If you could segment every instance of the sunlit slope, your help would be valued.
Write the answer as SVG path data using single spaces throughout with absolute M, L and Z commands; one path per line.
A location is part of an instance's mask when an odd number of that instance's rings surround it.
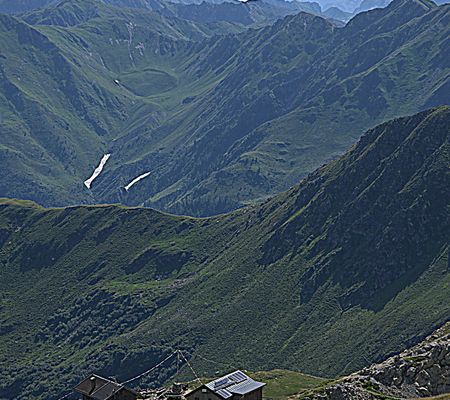
M 402 349 L 423 337 L 448 318 L 450 289 L 449 252 L 449 108 L 441 108 L 383 124 L 368 132 L 348 154 L 309 175 L 296 187 L 263 204 L 215 218 L 197 219 L 171 216 L 147 209 L 105 206 L 46 209 L 29 202 L 3 200 L 0 213 L 1 362 L 0 397 L 55 399 L 90 370 L 125 380 L 148 369 L 180 347 L 197 370 L 207 377 L 218 369 L 210 360 L 253 371 L 286 368 L 326 377 L 349 373 Z M 175 371 L 175 365 L 164 365 L 157 375 L 149 375 L 138 383 L 143 385 L 169 378 Z
M 118 199 L 133 204 L 146 204 L 174 212 L 195 215 L 206 215 L 220 213 L 287 188 L 316 167 L 345 151 L 356 139 L 363 130 L 389 118 L 414 112 L 431 106 L 448 103 L 448 85 L 449 67 L 445 57 L 450 7 L 410 1 L 396 1 L 387 8 L 356 16 L 345 28 L 339 29 L 320 17 L 304 14 L 288 17 L 263 30 L 210 40 L 208 46 L 198 47 L 188 72 L 200 77 L 212 74 L 220 79 L 207 91 L 185 98 L 190 101 L 160 126 L 150 131 L 137 126 L 133 133 L 117 143 L 118 157 L 123 157 L 124 165 L 112 170 L 94 192 L 98 199 Z M 122 197 L 120 180 L 152 170 L 151 177 Z
M 44 9 L 19 15 L 22 19 L 2 16 L 3 36 L 0 65 L 4 86 L 0 91 L 2 120 L 1 156 L 8 172 L 0 188 L 0 195 L 34 200 L 45 205 L 122 202 L 131 205 L 143 204 L 174 213 L 201 216 L 222 213 L 271 196 L 289 187 L 317 167 L 346 151 L 364 130 L 386 120 L 449 102 L 447 47 L 449 6 L 436 6 L 432 1 L 396 0 L 386 8 L 357 15 L 344 29 L 318 16 L 302 12 L 257 29 L 243 20 L 257 10 L 253 7 L 247 15 L 238 5 L 206 6 L 211 12 L 198 6 L 177 5 L 162 9 L 119 8 L 91 0 L 64 1 Z M 110 160 L 89 191 L 82 184 L 92 173 L 104 154 L 111 154 Z M 127 191 L 128 184 L 143 174 L 150 174 Z
M 82 183 L 91 173 L 103 154 L 110 149 L 114 138 L 121 135 L 123 126 L 130 130 L 133 122 L 143 116 L 147 127 L 154 127 L 165 113 L 159 105 L 151 101 L 147 96 L 165 92 L 178 87 L 179 77 L 175 67 L 179 61 L 177 55 L 185 50 L 191 41 L 205 37 L 209 34 L 188 21 L 177 21 L 150 11 L 130 12 L 108 7 L 98 2 L 80 1 L 66 1 L 50 9 L 24 16 L 25 20 L 36 25 L 31 26 L 19 19 L 0 14 L 0 28 L 2 32 L 0 71 L 3 86 L 0 91 L 1 129 L 1 156 L 5 173 L 0 189 L 1 195 L 38 200 L 46 204 L 58 205 L 93 201 L 92 193 L 85 190 Z

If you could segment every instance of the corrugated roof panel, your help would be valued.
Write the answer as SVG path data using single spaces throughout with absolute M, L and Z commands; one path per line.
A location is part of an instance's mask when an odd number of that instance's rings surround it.
M 237 384 L 232 386 L 226 389 L 232 393 L 242 395 L 249 393 L 264 386 L 266 384 L 259 382 L 255 381 L 251 379 L 250 379 Z
M 228 390 L 222 389 L 218 390 L 215 392 L 220 395 L 222 397 L 226 399 L 230 397 L 232 397 L 232 392 L 231 394 Z
M 217 389 L 225 388 L 233 384 L 235 382 L 227 377 L 219 380 L 214 381 L 214 387 L 217 391 Z
M 237 371 L 229 375 L 229 379 L 233 380 L 234 382 L 239 383 L 245 380 L 249 379 L 249 377 L 245 375 L 245 374 L 240 371 Z
M 216 387 L 221 386 L 228 383 L 229 381 L 229 379 L 227 378 L 224 378 L 214 381 L 214 386 Z
M 220 396 L 225 399 L 227 399 L 233 395 L 231 394 L 236 394 L 243 395 L 251 392 L 264 386 L 266 384 L 259 382 L 255 381 L 249 377 L 243 372 L 238 370 L 234 372 L 206 384 L 206 387 Z

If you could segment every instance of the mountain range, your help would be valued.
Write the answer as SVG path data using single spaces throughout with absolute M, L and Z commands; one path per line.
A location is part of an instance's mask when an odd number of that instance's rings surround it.
M 172 2 L 157 0 L 99 0 L 101 3 L 122 8 L 154 10 L 159 10 L 164 8 L 177 6 L 183 9 L 183 6 L 189 6 L 195 9 L 194 5 L 198 5 L 207 6 L 216 5 L 226 9 L 233 5 L 233 2 L 211 1 L 170 1 Z M 11 14 L 20 14 L 26 12 L 58 6 L 60 3 L 64 3 L 64 0 L 31 0 L 33 1 L 0 0 L 0 12 Z M 308 10 L 320 13 L 321 9 L 319 3 L 313 2 L 303 2 L 297 1 L 291 2 L 287 2 L 283 0 L 265 0 L 260 3 L 262 7 L 266 7 L 270 8 L 270 5 L 286 9 L 299 9 Z M 260 6 L 251 4 L 251 7 L 241 7 L 242 11 L 257 8 Z
M 358 139 L 361 132 L 391 118 L 450 102 L 448 47 L 450 5 L 438 6 L 430 0 L 396 0 L 385 8 L 358 14 L 346 26 L 299 9 L 315 6 L 310 3 L 297 3 L 282 12 L 275 0 L 269 5 L 210 4 L 194 5 L 152 3 L 153 10 L 121 8 L 90 0 L 73 0 L 15 16 L 1 15 L 0 71 L 2 84 L 0 88 L 0 157 L 5 176 L 0 185 L 0 195 L 36 201 L 46 206 L 61 206 L 84 203 L 115 203 L 150 206 L 173 213 L 197 216 L 207 216 L 226 212 L 267 198 L 290 187 L 319 166 L 341 154 Z M 88 189 L 82 184 L 93 172 L 104 154 L 112 154 L 102 172 Z M 137 178 L 146 175 L 127 190 L 123 189 Z
M 266 396 L 281 400 L 288 398 L 364 400 L 436 395 L 448 392 L 450 289 L 450 57 L 450 5 L 439 5 L 430 0 L 321 0 L 317 2 L 266 0 L 251 2 L 132 0 L 0 0 L 0 196 L 0 400 L 59 400 L 92 371 L 139 389 L 242 369 L 269 380 Z
M 349 13 L 353 15 L 376 8 L 383 8 L 390 4 L 392 0 L 316 0 L 324 11 L 331 8 L 336 8 L 340 10 L 340 12 Z M 447 0 L 437 0 L 436 3 L 439 4 L 444 4 L 450 2 Z
M 314 171 L 288 191 L 263 202 L 220 216 L 201 219 L 169 215 L 151 209 L 113 205 L 46 208 L 29 201 L 3 199 L 0 208 L 0 376 L 0 399 L 57 399 L 81 378 L 92 371 L 124 381 L 157 364 L 177 348 L 183 350 L 196 370 L 209 377 L 218 369 L 210 360 L 221 363 L 224 369 L 234 366 L 251 370 L 290 369 L 320 376 L 332 377 L 353 372 L 418 342 L 447 320 L 450 314 L 449 213 L 450 184 L 449 107 L 439 107 L 408 117 L 395 119 L 368 130 L 348 153 Z M 175 365 L 164 365 L 157 375 L 147 375 L 135 384 L 144 385 L 166 381 L 177 371 Z

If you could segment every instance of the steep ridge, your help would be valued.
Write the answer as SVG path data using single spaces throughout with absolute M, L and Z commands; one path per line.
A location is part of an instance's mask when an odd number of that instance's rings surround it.
M 204 23 L 224 22 L 237 23 L 247 25 L 254 22 L 250 15 L 250 9 L 241 7 L 236 4 L 225 3 L 221 4 L 187 5 L 170 3 L 166 4 L 155 2 L 153 8 L 135 5 L 133 8 L 128 3 L 121 4 L 119 1 L 113 4 L 114 7 L 110 7 L 109 2 L 78 0 L 74 1 L 64 0 L 60 0 L 54 5 L 49 6 L 45 8 L 18 15 L 31 25 L 42 25 L 75 26 L 94 18 L 117 18 L 126 15 L 134 15 L 141 8 L 145 9 L 144 13 L 155 10 L 159 11 L 161 15 L 171 18 L 177 18 Z M 132 8 L 131 13 L 127 8 Z
M 321 10 L 317 3 L 303 2 L 298 1 L 294 2 L 287 2 L 283 0 L 264 0 L 244 5 L 227 2 L 218 3 L 184 4 L 165 4 L 165 10 L 159 10 L 163 13 L 172 13 L 179 18 L 191 20 L 204 23 L 221 21 L 245 25 L 246 26 L 251 25 L 255 26 L 266 25 L 291 14 L 296 14 L 302 11 L 311 13 L 321 15 Z
M 435 169 L 435 164 L 443 163 L 447 156 L 445 148 L 449 131 L 445 116 L 434 116 L 430 119 L 437 132 L 431 137 L 427 137 L 430 128 L 422 113 L 413 118 L 391 122 L 389 128 L 383 125 L 368 133 L 350 154 L 350 158 L 344 158 L 340 162 L 352 164 L 352 171 L 321 184 L 321 191 L 314 193 L 314 197 L 299 195 L 295 201 L 295 209 L 304 211 L 290 216 L 266 246 L 265 260 L 271 262 L 286 254 L 289 249 L 300 247 L 309 237 L 319 237 L 324 226 L 328 227 L 326 236 L 310 247 L 311 254 L 319 257 L 311 268 L 301 276 L 300 286 L 303 299 L 308 302 L 331 275 L 344 290 L 339 301 L 344 310 L 357 304 L 377 310 L 386 304 L 379 292 L 384 292 L 389 297 L 404 286 L 388 287 L 391 282 L 405 280 L 402 285 L 407 285 L 409 280 L 415 280 L 432 261 L 431 259 L 409 258 L 409 248 L 417 247 L 424 256 L 435 257 L 447 240 L 445 236 L 446 224 L 439 230 L 437 220 L 431 220 L 419 230 L 410 230 L 409 226 L 419 227 L 421 216 L 444 218 L 446 212 L 433 216 L 427 212 L 428 200 L 444 210 L 448 201 L 443 185 L 449 175 L 444 171 Z M 425 189 L 419 178 L 426 170 L 436 187 Z M 352 187 L 351 201 L 340 193 L 342 187 Z M 335 247 L 332 260 L 321 249 Z M 425 235 L 434 249 L 424 247 L 423 240 Z M 373 237 L 379 237 L 386 241 L 373 246 Z M 368 148 L 366 144 L 375 141 L 377 145 Z M 420 146 L 421 141 L 427 141 L 427 146 Z M 375 302 L 377 292 L 381 303 Z M 395 268 L 391 264 L 391 259 L 395 260 Z M 396 138 L 390 133 L 395 130 Z M 316 221 L 306 224 L 306 220 Z M 381 147 L 382 153 L 376 154 Z M 379 248 L 384 248 L 380 255 Z M 416 198 L 419 192 L 421 199 Z M 402 240 L 402 246 L 397 245 Z
M 0 398 L 20 398 L 55 399 L 82 376 L 92 370 L 123 381 L 140 373 L 164 359 L 176 347 L 184 350 L 197 370 L 211 373 L 216 367 L 208 359 L 252 370 L 287 368 L 323 376 L 348 374 L 416 343 L 449 318 L 450 277 L 448 232 L 450 228 L 448 201 L 450 197 L 449 142 L 450 107 L 443 107 L 385 123 L 367 132 L 350 152 L 309 175 L 298 185 L 268 201 L 218 217 L 203 219 L 170 216 L 148 209 L 113 206 L 99 206 L 46 209 L 29 202 L 2 200 L 0 210 L 0 287 L 1 291 Z M 148 375 L 135 384 L 144 385 L 163 381 L 175 372 L 175 366 L 167 365 L 156 375 Z
M 272 20 L 303 11 L 321 15 L 321 9 L 318 3 L 306 2 L 287 2 L 283 0 L 266 0 L 255 3 L 251 3 L 245 6 L 231 2 L 203 2 L 199 3 L 191 2 L 163 2 L 159 0 L 97 0 L 101 3 L 121 8 L 129 8 L 159 11 L 165 15 L 176 16 L 180 18 L 204 23 L 221 21 L 242 24 L 267 23 Z M 27 13 L 44 15 L 53 12 L 45 8 L 58 7 L 68 1 L 64 0 L 37 0 L 33 2 L 21 3 L 14 0 L 0 0 L 0 12 L 15 14 Z M 60 24 L 56 19 L 52 23 Z M 97 1 L 92 1 L 93 6 Z M 45 22 L 50 25 L 50 20 Z
M 450 8 L 446 6 L 437 7 L 432 3 L 398 0 L 385 9 L 372 11 L 355 17 L 345 28 L 339 29 L 319 17 L 303 13 L 288 17 L 263 30 L 211 40 L 207 46 L 201 45 L 201 52 L 195 51 L 189 72 L 199 78 L 208 74 L 221 77 L 216 85 L 200 96 L 191 97 L 189 104 L 155 130 L 141 135 L 137 129 L 133 138 L 126 136 L 116 144 L 125 154 L 122 165 L 111 172 L 94 192 L 97 198 L 115 201 L 119 196 L 119 177 L 127 174 L 129 170 L 152 170 L 152 177 L 121 200 L 131 204 L 145 204 L 173 212 L 194 215 L 210 215 L 230 210 L 256 198 L 263 198 L 294 183 L 315 167 L 341 153 L 352 144 L 360 131 L 400 114 L 411 113 L 432 106 L 449 103 L 448 92 L 449 66 L 445 57 L 447 44 Z M 132 164 L 124 162 L 127 158 L 135 160 Z M 130 145 L 130 139 L 141 146 Z
M 92 1 L 93 2 L 63 0 L 52 6 L 28 13 L 19 16 L 31 25 L 45 25 L 68 26 L 75 26 L 86 22 L 92 19 L 102 17 L 107 18 L 111 18 L 114 14 L 113 10 L 103 6 L 102 2 Z
M 89 175 L 104 153 L 110 150 L 113 139 L 123 131 L 131 133 L 136 125 L 149 130 L 159 125 L 173 106 L 159 103 L 160 98 L 147 98 L 163 93 L 163 102 L 167 103 L 167 92 L 172 90 L 171 102 L 177 102 L 199 90 L 204 90 L 200 84 L 198 89 L 191 87 L 195 79 L 183 72 L 182 67 L 189 55 L 185 52 L 195 42 L 220 32 L 240 30 L 236 25 L 221 22 L 204 24 L 177 18 L 174 13 L 163 14 L 147 10 L 136 11 L 111 7 L 96 0 L 63 1 L 44 9 L 21 15 L 22 20 L 2 15 L 1 73 L 4 84 L 1 103 L 2 155 L 8 178 L 2 182 L 1 195 L 34 199 L 46 204 L 58 205 L 93 202 L 93 193 L 83 189 L 82 183 Z M 23 32 L 38 37 L 52 47 L 57 60 L 48 60 L 47 49 L 37 47 Z M 14 100 L 21 97 L 25 105 L 15 108 Z M 46 69 L 59 69 L 54 75 Z M 59 87 L 63 84 L 67 85 L 64 90 Z M 126 174 L 120 180 L 128 179 Z M 230 3 L 227 7 L 236 8 Z
M 0 13 L 18 14 L 44 8 L 52 5 L 56 5 L 65 0 L 0 0 Z M 101 2 L 115 6 L 127 7 L 132 8 L 156 9 L 161 7 L 161 3 L 157 0 L 100 0 Z
M 16 18 L 3 35 L 1 65 L 4 82 L 11 82 L 27 100 L 31 95 L 40 110 L 35 112 L 29 107 L 14 109 L 9 86 L 2 89 L 2 130 L 13 133 L 1 137 L 10 178 L 1 189 L 0 194 L 10 197 L 27 198 L 48 205 L 101 202 L 120 202 L 132 205 L 143 204 L 176 213 L 203 216 L 221 213 L 270 196 L 291 186 L 318 166 L 344 152 L 364 130 L 388 119 L 449 102 L 448 33 L 450 6 L 437 6 L 430 1 L 396 0 L 385 9 L 359 14 L 342 29 L 320 17 L 305 13 L 290 16 L 267 27 L 246 29 L 246 25 L 262 5 L 172 5 L 158 11 L 114 7 L 91 0 L 75 0 L 22 15 L 31 26 Z M 36 32 L 55 46 L 69 78 L 56 81 L 45 70 L 47 55 L 41 50 L 34 53 L 40 67 L 31 72 L 25 63 L 18 76 L 16 64 L 28 50 L 29 43 L 19 38 L 18 29 Z M 46 121 L 37 125 L 40 130 L 60 139 L 39 144 L 40 148 L 32 149 L 27 135 L 35 135 L 28 122 L 34 112 Z M 89 177 L 103 155 L 113 153 L 108 165 L 90 190 L 84 190 L 83 181 Z M 152 172 L 128 192 L 123 188 L 137 177 Z M 202 7 L 220 10 L 206 23 Z M 55 143 L 65 150 L 64 157 L 53 158 Z M 58 93 L 61 80 L 72 88 Z M 2 21 L 13 21 L 12 17 L 3 16 Z
M 376 8 L 383 8 L 387 6 L 393 0 L 363 0 L 360 5 L 356 8 L 355 13 L 359 13 L 370 10 Z M 447 0 L 436 0 L 435 3 L 440 5 L 445 4 L 450 2 Z
M 0 0 L 0 12 L 4 13 L 8 13 L 15 14 L 28 11 L 39 8 L 47 6 L 55 2 L 52 0 Z
M 89 175 L 123 125 L 129 127 L 128 118 L 144 114 L 147 127 L 156 125 L 163 111 L 154 101 L 141 101 L 141 95 L 167 91 L 177 85 L 177 73 L 167 66 L 177 62 L 177 55 L 189 47 L 192 41 L 199 40 L 211 34 L 211 29 L 183 20 L 179 20 L 150 11 L 134 12 L 116 9 L 97 2 L 76 0 L 62 2 L 56 6 L 24 16 L 27 22 L 56 25 L 60 26 L 31 26 L 20 19 L 0 14 L 1 43 L 0 70 L 2 81 L 0 99 L 2 141 L 0 151 L 5 175 L 0 188 L 1 195 L 40 199 L 44 204 L 58 205 L 93 201 L 92 194 L 83 189 L 83 182 Z M 85 28 L 79 33 L 81 24 Z
M 0 15 L 0 28 L 3 39 L 0 66 L 2 88 L 0 108 L 2 113 L 2 165 L 5 175 L 1 183 L 1 192 L 5 195 L 14 193 L 19 196 L 28 197 L 29 190 L 34 191 L 36 196 L 48 202 L 68 201 L 71 197 L 79 200 L 83 198 L 74 191 L 66 193 L 67 183 L 75 183 L 72 175 L 78 167 L 87 169 L 89 155 L 98 152 L 106 132 L 122 118 L 118 111 L 127 100 L 123 96 L 114 98 L 105 94 L 100 86 L 92 85 L 87 77 L 76 73 L 76 68 L 50 39 L 40 31 L 12 17 Z M 109 104 L 110 111 L 107 117 L 99 121 L 100 117 L 89 105 L 103 103 Z M 52 93 L 44 101 L 41 93 Z M 83 141 L 78 140 L 78 135 L 82 135 Z M 62 186 L 54 186 L 55 181 Z

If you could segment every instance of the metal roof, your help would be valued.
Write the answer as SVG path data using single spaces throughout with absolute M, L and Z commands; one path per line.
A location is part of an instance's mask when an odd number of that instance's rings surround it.
M 258 382 L 254 380 L 241 371 L 238 370 L 234 372 L 208 383 L 205 386 L 212 391 L 221 397 L 227 399 L 233 396 L 233 394 L 244 395 L 249 393 L 266 385 L 264 383 Z
M 232 395 L 233 394 L 228 391 L 224 389 L 219 389 L 221 390 L 217 390 L 215 393 L 222 397 L 222 398 L 227 399 L 232 396 Z
M 226 389 L 234 394 L 236 394 L 243 395 L 251 392 L 264 386 L 266 384 L 252 380 L 248 380 L 243 382 L 242 382 L 233 386 L 231 386 L 233 387 Z

